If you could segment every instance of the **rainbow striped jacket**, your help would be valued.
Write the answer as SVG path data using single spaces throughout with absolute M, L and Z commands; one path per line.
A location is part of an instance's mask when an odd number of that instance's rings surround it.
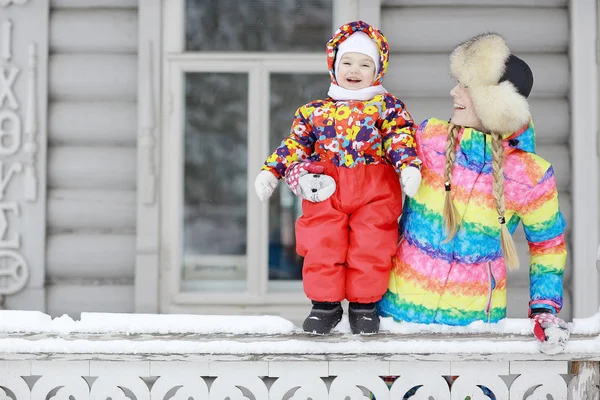
M 378 305 L 379 313 L 399 321 L 456 325 L 466 325 L 475 321 L 496 322 L 506 316 L 506 271 L 500 243 L 500 229 L 492 189 L 492 149 L 490 136 L 470 128 L 463 129 L 460 133 L 452 179 L 452 191 L 454 202 L 461 217 L 459 230 L 452 240 L 444 242 L 447 235 L 442 215 L 445 194 L 443 175 L 448 122 L 430 118 L 422 123 L 416 133 L 417 151 L 423 163 L 422 170 L 423 179 L 417 195 L 406 201 L 399 230 L 402 236 L 396 253 L 388 290 Z M 546 307 L 558 313 L 562 306 L 562 281 L 566 255 L 564 235 L 565 221 L 559 209 L 554 172 L 551 164 L 535 154 L 533 122 L 521 130 L 505 136 L 504 186 L 507 226 L 512 234 L 521 221 L 530 248 L 530 308 Z

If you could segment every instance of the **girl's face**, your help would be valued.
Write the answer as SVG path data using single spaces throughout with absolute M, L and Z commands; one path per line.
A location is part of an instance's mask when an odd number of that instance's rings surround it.
M 373 60 L 365 54 L 353 52 L 344 53 L 340 61 L 338 69 L 338 76 L 336 76 L 339 86 L 345 89 L 352 90 L 357 90 L 370 87 L 374 81 L 375 77 L 375 66 Z
M 453 115 L 451 119 L 451 122 L 456 125 L 473 128 L 480 131 L 484 129 L 481 122 L 477 116 L 475 110 L 473 103 L 467 88 L 459 83 L 449 92 L 453 98 Z

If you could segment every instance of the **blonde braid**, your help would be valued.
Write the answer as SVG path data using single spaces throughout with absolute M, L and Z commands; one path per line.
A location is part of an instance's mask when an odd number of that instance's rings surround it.
M 456 145 L 459 131 L 459 127 L 451 123 L 448 128 L 448 133 L 445 152 L 446 154 L 446 158 L 444 172 L 445 198 L 443 212 L 443 217 L 448 233 L 448 235 L 444 242 L 445 243 L 452 239 L 455 235 L 458 229 L 459 214 L 452 200 L 451 193 L 451 185 L 452 173 L 455 161 L 456 149 Z
M 504 186 L 503 164 L 504 158 L 504 150 L 502 142 L 502 135 L 498 133 L 491 133 L 492 138 L 493 168 L 493 193 L 498 215 L 498 220 L 501 225 L 501 229 L 500 233 L 501 239 L 501 245 L 504 256 L 505 263 L 511 271 L 519 268 L 519 263 L 518 256 L 513 239 L 507 228 L 505 219 Z

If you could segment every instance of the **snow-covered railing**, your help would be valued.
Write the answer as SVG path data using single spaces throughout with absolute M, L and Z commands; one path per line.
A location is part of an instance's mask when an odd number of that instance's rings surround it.
M 83 314 L 80 322 L 64 317 L 53 319 L 41 313 L 2 311 L 0 315 L 0 400 L 201 400 L 263 400 L 388 399 L 439 400 L 490 399 L 485 393 L 493 393 L 496 399 L 567 399 L 599 399 L 600 314 L 591 318 L 576 320 L 571 324 L 572 335 L 565 352 L 554 356 L 541 354 L 533 337 L 530 320 L 510 319 L 494 325 L 476 324 L 462 328 L 436 327 L 395 323 L 385 318 L 382 322 L 382 333 L 374 336 L 356 336 L 348 333 L 347 320 L 343 320 L 334 334 L 326 337 L 306 335 L 284 318 L 270 317 L 109 314 Z

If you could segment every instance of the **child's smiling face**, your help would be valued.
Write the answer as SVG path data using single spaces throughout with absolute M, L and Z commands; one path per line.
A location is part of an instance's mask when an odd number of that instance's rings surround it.
M 337 82 L 342 88 L 350 90 L 357 90 L 369 87 L 372 85 L 375 79 L 375 65 L 371 57 L 361 53 L 349 52 L 343 55 L 340 61 L 338 71 Z

